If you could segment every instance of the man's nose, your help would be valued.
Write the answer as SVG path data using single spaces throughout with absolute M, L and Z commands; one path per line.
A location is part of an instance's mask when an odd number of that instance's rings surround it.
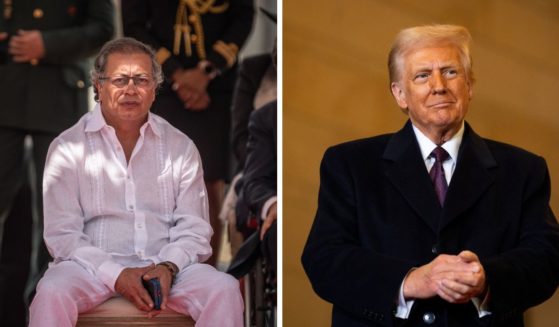
M 136 93 L 137 91 L 137 87 L 134 81 L 134 79 L 130 78 L 127 85 L 124 88 L 126 93 Z
M 435 71 L 431 76 L 430 82 L 431 84 L 431 90 L 433 94 L 443 93 L 446 92 L 446 80 L 440 71 Z

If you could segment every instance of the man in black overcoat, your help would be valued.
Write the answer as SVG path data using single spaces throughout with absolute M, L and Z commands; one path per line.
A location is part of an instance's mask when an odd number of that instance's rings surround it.
M 499 326 L 504 327 L 523 326 L 523 312 L 551 297 L 559 282 L 559 232 L 556 220 L 550 208 L 550 178 L 544 159 L 519 148 L 480 137 L 465 120 L 472 93 L 473 81 L 470 52 L 471 36 L 464 27 L 449 25 L 432 25 L 405 29 L 397 36 L 389 56 L 390 87 L 397 103 L 410 118 L 399 132 L 340 144 L 327 150 L 322 161 L 318 210 L 303 253 L 303 265 L 317 295 L 333 304 L 332 326 Z

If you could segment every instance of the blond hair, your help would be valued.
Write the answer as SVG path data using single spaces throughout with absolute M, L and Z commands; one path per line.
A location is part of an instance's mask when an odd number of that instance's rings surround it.
M 405 55 L 414 50 L 432 46 L 451 45 L 458 48 L 462 63 L 469 81 L 473 83 L 474 79 L 472 67 L 472 62 L 470 50 L 472 39 L 468 30 L 464 27 L 456 25 L 440 25 L 427 25 L 408 28 L 401 30 L 396 36 L 389 54 L 388 64 L 390 83 L 391 84 L 400 80 L 403 67 L 403 60 Z

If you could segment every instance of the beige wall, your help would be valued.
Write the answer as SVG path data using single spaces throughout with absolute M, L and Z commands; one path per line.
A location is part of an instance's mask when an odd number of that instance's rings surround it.
M 283 171 L 284 227 L 283 231 L 284 297 L 284 326 L 330 326 L 330 306 L 315 295 L 301 268 L 300 255 L 316 209 L 319 163 L 325 149 L 330 145 L 352 139 L 393 131 L 400 128 L 406 119 L 396 106 L 388 90 L 386 59 L 391 40 L 400 29 L 413 25 L 433 23 L 454 23 L 469 27 L 474 39 L 474 68 L 477 78 L 468 120 L 479 134 L 523 147 L 546 158 L 552 175 L 552 207 L 559 213 L 559 117 L 557 103 L 559 92 L 559 1 L 501 0 L 389 0 L 325 0 L 321 1 L 299 0 L 284 0 L 283 53 L 284 57 L 283 104 Z M 529 312 L 527 321 L 531 327 L 555 327 L 559 321 L 559 293 L 554 298 Z

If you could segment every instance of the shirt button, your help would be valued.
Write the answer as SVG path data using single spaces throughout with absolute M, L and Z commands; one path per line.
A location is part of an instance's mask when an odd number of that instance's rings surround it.
M 137 253 L 139 257 L 143 257 L 144 256 L 144 252 L 142 251 L 138 251 Z
M 431 325 L 429 324 L 433 324 L 435 322 L 436 318 L 435 314 L 431 312 L 428 312 L 424 314 L 422 318 L 425 323 Z
M 134 208 L 134 206 L 132 205 L 130 205 L 128 206 L 129 210 L 133 210 Z
M 142 229 L 143 228 L 143 224 L 139 223 L 136 225 L 138 229 Z

